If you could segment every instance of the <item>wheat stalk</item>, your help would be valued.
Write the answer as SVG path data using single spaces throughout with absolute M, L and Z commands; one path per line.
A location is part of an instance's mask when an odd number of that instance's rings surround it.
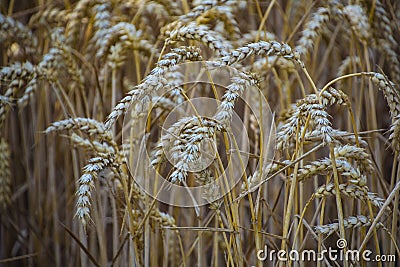
M 8 207 L 11 202 L 11 182 L 10 159 L 10 153 L 9 146 L 7 142 L 4 138 L 0 138 L 0 168 L 1 172 L 0 179 L 0 206 L 2 210 L 4 210 Z

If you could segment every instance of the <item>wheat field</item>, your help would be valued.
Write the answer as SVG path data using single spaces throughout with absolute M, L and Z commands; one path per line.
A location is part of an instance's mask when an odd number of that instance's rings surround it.
M 400 266 L 400 2 L 392 0 L 297 0 L 246 1 L 206 0 L 202 1 L 142 0 L 76 0 L 53 1 L 3 0 L 0 6 L 0 266 L 380 266 Z

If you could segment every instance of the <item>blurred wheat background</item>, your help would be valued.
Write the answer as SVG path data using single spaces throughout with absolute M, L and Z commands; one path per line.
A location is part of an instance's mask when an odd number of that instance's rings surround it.
M 0 266 L 354 266 L 400 266 L 398 262 L 371 262 L 324 258 L 320 262 L 259 261 L 256 253 L 266 247 L 270 250 L 295 250 L 335 248 L 338 238 L 345 238 L 348 249 L 371 250 L 374 255 L 400 255 L 399 205 L 400 175 L 399 157 L 400 149 L 400 2 L 387 0 L 306 0 L 238 1 L 106 0 L 54 1 L 1 0 L 0 6 Z M 159 102 L 147 126 L 151 135 L 148 146 L 154 167 L 168 176 L 172 182 L 185 186 L 191 183 L 206 185 L 222 172 L 220 166 L 229 160 L 228 151 L 218 153 L 211 168 L 197 173 L 189 173 L 185 167 L 174 168 L 168 165 L 162 148 L 176 146 L 178 166 L 185 166 L 198 156 L 196 149 L 202 138 L 222 135 L 234 112 L 239 114 L 247 128 L 252 155 L 237 186 L 220 200 L 214 200 L 212 188 L 207 188 L 203 197 L 210 200 L 209 205 L 192 208 L 181 208 L 155 201 L 138 186 L 127 165 L 126 151 L 138 149 L 140 139 L 122 140 L 123 117 L 133 101 L 146 105 L 156 90 L 172 88 Z M 202 94 L 222 101 L 215 120 L 182 120 L 170 128 L 168 137 L 162 139 L 157 130 L 173 107 L 191 98 L 185 75 L 174 71 L 180 63 L 208 60 L 217 66 L 231 66 L 243 72 L 226 88 L 202 87 Z M 239 100 L 249 84 L 257 86 L 268 102 L 275 116 L 276 130 L 276 147 L 274 160 L 258 169 L 253 168 L 261 161 L 264 144 L 260 125 Z M 254 105 L 260 99 L 253 95 Z

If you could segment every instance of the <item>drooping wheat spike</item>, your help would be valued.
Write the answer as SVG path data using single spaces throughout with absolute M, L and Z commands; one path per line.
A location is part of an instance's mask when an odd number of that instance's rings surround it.
M 367 172 L 372 173 L 374 170 L 374 166 L 370 158 L 370 155 L 366 152 L 364 148 L 357 147 L 357 146 L 350 145 L 346 145 L 344 146 L 338 146 L 334 148 L 335 157 L 340 158 L 352 159 L 356 160 L 359 164 L 361 170 L 365 170 Z
M 84 87 L 85 79 L 81 69 L 80 68 L 71 51 L 71 48 L 65 45 L 64 42 L 65 38 L 64 37 L 60 40 L 57 40 L 57 42 L 55 42 L 55 47 L 56 47 L 62 51 L 63 51 L 62 55 L 63 63 L 65 64 L 67 72 L 68 72 L 73 82 L 70 87 L 76 87 L 78 92 L 79 91 L 84 89 Z
M 18 83 L 23 83 L 24 81 L 28 81 L 32 79 L 36 73 L 36 71 L 34 65 L 30 62 L 28 61 L 24 63 L 17 62 L 11 65 L 12 66 L 2 67 L 0 71 L 0 78 L 3 84 L 8 82 L 10 83 L 16 80 L 22 80 Z M 16 93 L 15 89 L 11 90 L 14 94 Z M 11 95 L 9 92 L 7 95 Z
M 119 44 L 122 51 L 118 53 L 122 56 L 125 56 L 126 50 L 129 49 L 144 51 L 148 55 L 153 54 L 157 57 L 157 52 L 151 43 L 143 38 L 141 31 L 136 30 L 135 26 L 129 23 L 124 22 L 120 22 L 106 30 L 105 36 L 102 39 L 98 40 L 99 44 L 99 47 L 96 53 L 96 57 L 101 60 L 104 60 L 105 56 L 112 53 L 111 48 Z
M 296 107 L 289 112 L 290 116 L 283 122 L 285 123 L 281 123 L 278 127 L 276 135 L 277 149 L 283 149 L 290 146 L 292 140 L 294 140 L 293 135 L 295 135 L 298 128 L 302 133 L 306 119 L 305 114 L 300 113 L 300 108 Z M 319 135 L 323 141 L 324 137 L 318 134 L 318 137 Z
M 163 212 L 162 212 L 157 209 L 152 209 L 151 214 L 152 219 L 158 222 L 163 226 L 172 227 L 176 227 L 175 220 L 176 219 L 167 213 Z
M 333 88 L 329 88 L 321 93 L 319 100 L 315 94 L 311 94 L 302 99 L 298 100 L 295 109 L 289 113 L 289 118 L 287 118 L 285 122 L 278 127 L 277 136 L 277 147 L 282 148 L 287 147 L 290 141 L 294 139 L 290 138 L 295 134 L 298 127 L 302 130 L 306 122 L 306 118 L 310 115 L 310 124 L 312 131 L 306 133 L 307 138 L 318 136 L 320 136 L 324 143 L 329 143 L 334 141 L 333 129 L 329 120 L 329 115 L 326 110 L 327 106 L 335 104 L 340 105 L 346 105 L 348 102 L 348 97 L 341 91 Z
M 85 150 L 96 153 L 112 154 L 116 154 L 117 152 L 115 147 L 107 142 L 104 141 L 92 140 L 85 138 L 82 137 L 74 133 L 72 133 L 69 137 L 71 140 L 75 145 L 85 149 Z
M 182 14 L 182 11 L 180 6 L 178 2 L 173 1 L 161 0 L 154 0 L 155 3 L 163 7 L 168 14 L 170 16 L 174 16 L 172 17 L 178 16 Z M 150 4 L 151 2 L 147 3 Z M 153 11 L 154 13 L 154 10 Z
M 66 41 L 67 45 L 72 46 L 74 46 L 76 41 L 77 41 L 81 33 L 81 29 L 83 20 L 85 17 L 89 17 L 89 12 L 91 8 L 96 1 L 94 0 L 82 0 L 78 1 L 75 7 L 70 14 L 68 18 L 68 22 L 67 23 L 65 33 L 66 31 Z
M 106 128 L 104 124 L 96 120 L 87 118 L 76 118 L 72 118 L 55 122 L 50 125 L 45 131 L 45 135 L 55 131 L 74 130 L 78 130 L 82 131 L 86 133 L 90 136 L 95 136 L 96 138 L 105 140 L 112 143 L 113 141 L 111 134 Z
M 390 108 L 391 115 L 393 116 L 397 116 L 400 112 L 400 99 L 399 92 L 395 89 L 395 84 L 390 81 L 383 75 L 379 73 L 370 72 L 368 73 L 364 73 L 371 78 L 372 82 L 382 90 L 384 94 Z
M 337 142 L 341 145 L 354 144 L 357 144 L 355 134 L 346 131 L 342 131 L 335 129 L 333 129 L 331 133 L 332 136 L 335 142 Z M 322 142 L 324 137 L 319 134 L 314 132 L 315 133 L 306 133 L 305 137 L 305 141 L 308 142 Z M 358 136 L 357 139 L 359 143 L 360 146 L 364 148 L 368 146 L 368 144 L 362 137 Z
M 388 61 L 390 65 L 390 72 L 391 78 L 395 84 L 400 85 L 400 62 L 398 54 L 395 49 L 398 49 L 398 43 L 395 38 L 396 34 L 392 26 L 391 19 L 388 12 L 383 4 L 380 0 L 376 0 L 375 3 L 373 24 L 372 25 L 374 35 L 377 40 L 377 44 L 380 51 L 384 54 Z
M 108 69 L 108 65 L 114 71 L 123 66 L 130 51 L 134 50 L 142 52 L 142 55 L 158 57 L 159 53 L 157 49 L 155 49 L 152 43 L 143 37 L 142 31 L 137 31 L 134 25 L 124 22 L 120 22 L 108 29 L 103 39 L 100 41 L 102 44 L 96 54 L 96 56 L 103 65 L 100 71 L 100 80 L 103 81 Z
M 175 107 L 176 109 L 176 102 L 172 101 L 170 98 L 159 96 L 161 97 L 152 97 L 153 109 L 159 108 L 163 111 L 172 111 Z M 184 112 L 183 110 L 180 111 Z
M 168 69 L 186 60 L 191 61 L 197 61 L 202 59 L 200 53 L 199 49 L 192 47 L 182 47 L 178 48 L 172 49 L 172 51 L 163 56 L 161 60 L 157 62 L 157 66 L 144 79 L 141 83 L 137 85 L 132 87 L 125 97 L 121 100 L 108 116 L 105 124 L 107 129 L 110 129 L 120 115 L 121 115 L 129 108 L 131 101 L 140 99 L 144 102 L 149 95 L 160 88 L 168 85 L 168 81 L 163 76 Z
M 35 72 L 35 76 L 30 80 L 25 90 L 23 95 L 18 99 L 18 106 L 22 107 L 26 106 L 26 105 L 34 94 L 38 87 L 38 83 L 39 79 L 46 78 L 49 82 L 53 82 L 58 78 L 59 72 L 64 63 L 69 67 L 68 69 L 73 75 L 71 76 L 75 77 L 80 74 L 74 72 L 76 64 L 72 65 L 73 60 L 70 55 L 69 51 L 68 51 L 60 44 L 65 41 L 64 34 L 63 36 L 64 30 L 61 28 L 56 28 L 52 30 L 51 38 L 55 45 L 50 49 L 48 53 L 43 56 L 42 60 L 38 65 L 34 67 Z M 78 77 L 73 80 L 79 81 L 81 79 Z M 65 61 L 61 60 L 65 58 Z
M 373 205 L 380 209 L 383 205 L 386 200 L 379 197 L 374 193 L 369 192 L 367 187 L 363 188 L 354 184 L 339 184 L 340 193 L 353 198 L 359 199 L 365 202 L 370 201 L 372 205 Z M 330 196 L 336 194 L 335 188 L 333 183 L 328 183 L 330 184 L 320 186 L 314 195 L 319 198 L 326 196 Z
M 264 30 L 260 31 L 256 30 L 252 30 L 248 32 L 243 34 L 242 38 L 240 40 L 241 43 L 253 43 L 257 41 L 267 41 L 267 42 L 276 40 L 278 39 L 276 35 L 272 32 L 266 31 Z
M 223 36 L 227 36 L 228 39 L 234 41 L 239 41 L 243 44 L 243 40 L 238 40 L 242 34 L 237 21 L 233 13 L 237 9 L 231 4 L 227 4 L 223 5 L 217 6 L 202 14 L 196 21 L 200 24 L 205 24 L 209 25 L 214 22 L 215 23 L 214 30 Z
M 300 107 L 318 102 L 319 103 L 325 108 L 331 105 L 344 105 L 348 104 L 348 98 L 346 94 L 342 91 L 334 88 L 333 87 L 329 87 L 321 93 L 319 94 L 320 98 L 320 99 L 314 94 L 310 94 L 308 95 L 304 98 L 297 101 L 296 105 Z
M 71 75 L 73 80 L 80 90 L 83 88 L 83 77 L 78 69 L 77 65 L 70 52 L 62 43 L 64 43 L 65 39 L 62 28 L 55 28 L 52 32 L 52 40 L 54 44 L 47 54 L 45 54 L 40 62 L 37 66 L 34 66 L 35 76 L 31 79 L 27 85 L 23 94 L 18 100 L 18 106 L 22 108 L 25 107 L 34 94 L 38 87 L 38 81 L 43 78 L 51 82 L 55 81 L 58 77 L 61 69 L 64 64 L 67 68 L 67 70 Z
M 214 118 L 218 121 L 223 125 L 228 125 L 231 120 L 233 113 L 236 100 L 242 95 L 244 90 L 256 84 L 255 79 L 249 75 L 244 73 L 238 73 L 231 78 L 231 84 L 227 86 L 224 94 L 222 97 L 222 101 L 218 107 L 217 112 Z
M 114 6 L 113 10 L 121 19 L 121 21 L 128 21 L 132 18 L 130 17 L 135 15 L 140 16 L 140 25 L 142 22 L 150 22 L 155 16 L 158 26 L 163 26 L 167 23 L 179 16 L 183 14 L 182 8 L 179 2 L 173 1 L 159 0 L 138 2 L 136 1 L 126 1 L 118 0 L 114 2 Z M 139 8 L 141 12 L 137 12 Z
M 223 127 L 214 121 L 206 118 L 188 117 L 184 117 L 172 125 L 161 138 L 161 140 L 156 147 L 153 154 L 153 159 L 151 162 L 152 165 L 160 164 L 165 159 L 165 151 L 169 151 L 171 153 L 171 157 L 174 162 L 175 169 L 170 176 L 171 182 L 175 183 L 185 181 L 190 164 L 201 164 L 201 160 L 199 160 L 202 155 L 200 152 L 200 142 L 213 136 L 218 131 L 222 131 Z
M 101 75 L 99 79 L 104 82 L 104 75 L 106 74 L 107 66 L 107 65 L 111 67 L 112 70 L 115 70 L 123 66 L 126 60 L 127 49 L 125 48 L 130 45 L 129 42 L 118 42 L 110 47 L 109 49 L 109 53 L 107 56 L 107 64 L 104 64 L 103 68 L 101 71 Z
M 223 131 L 223 126 L 218 122 L 205 118 L 192 117 L 191 119 L 187 120 L 185 124 L 181 125 L 180 132 L 174 134 L 175 137 L 172 143 L 173 145 L 171 149 L 171 156 L 176 163 L 174 164 L 175 170 L 171 173 L 170 178 L 172 183 L 182 182 L 185 181 L 188 173 L 190 164 L 202 164 L 200 148 L 201 141 L 213 137 L 218 132 Z
M 41 62 L 38 65 L 39 72 L 43 75 L 45 75 L 46 79 L 50 81 L 57 79 L 63 60 L 62 61 L 64 51 L 58 47 L 52 47 L 47 54 L 44 55 Z
M 180 133 L 183 128 L 192 118 L 193 117 L 183 117 L 183 118 L 174 123 L 173 125 L 169 127 L 165 133 L 161 138 L 153 150 L 151 163 L 150 164 L 154 166 L 158 164 L 161 164 L 165 159 L 165 151 L 170 151 L 173 145 L 174 141 L 176 141 L 177 137 L 175 133 Z M 174 147 L 175 151 L 177 151 L 181 148 L 176 146 Z
M 332 171 L 332 159 L 328 158 L 323 159 L 314 161 L 298 169 L 298 181 L 302 181 L 315 175 L 322 174 L 326 174 Z M 365 177 L 362 176 L 360 170 L 354 167 L 347 161 L 340 159 L 335 159 L 337 171 L 343 176 L 347 176 L 350 178 L 349 182 L 363 186 L 365 182 Z
M 112 8 L 111 3 L 103 0 L 98 0 L 91 10 L 93 17 L 94 22 L 93 25 L 95 31 L 93 36 L 89 44 L 88 48 L 88 52 L 91 53 L 98 51 L 103 47 L 103 43 L 108 33 L 109 35 L 109 30 L 112 26 L 112 16 L 111 11 L 112 13 Z
M 37 89 L 38 84 L 38 80 L 37 78 L 33 78 L 27 85 L 25 89 L 24 93 L 17 101 L 18 106 L 21 108 L 25 107 L 29 100 Z
M 326 7 L 320 7 L 312 15 L 310 19 L 306 24 L 300 38 L 297 42 L 295 49 L 297 51 L 304 57 L 309 53 L 314 44 L 316 40 L 321 34 L 321 33 L 326 26 L 330 19 L 330 9 Z
M 267 77 L 268 73 L 274 68 L 279 68 L 279 70 L 284 70 L 290 72 L 291 72 L 295 71 L 297 63 L 296 65 L 292 60 L 288 60 L 282 57 L 278 56 L 267 56 L 269 57 L 257 58 L 251 66 L 245 66 L 244 69 L 246 71 L 250 71 L 255 72 L 258 76 L 263 77 Z
M 90 219 L 91 193 L 94 187 L 94 182 L 97 178 L 99 173 L 107 167 L 111 166 L 112 162 L 112 156 L 109 154 L 98 155 L 100 156 L 90 159 L 88 164 L 83 168 L 83 175 L 78 179 L 79 188 L 77 192 L 77 205 L 76 215 L 81 222 L 84 227 Z
M 184 96 L 183 94 L 184 90 L 182 86 L 184 83 L 184 74 L 179 71 L 177 66 L 171 68 L 166 72 L 165 77 L 172 88 L 170 90 L 166 92 L 166 97 L 172 100 L 175 104 L 180 104 L 184 102 Z
M 222 64 L 228 66 L 241 61 L 252 55 L 269 56 L 273 55 L 280 56 L 287 59 L 292 60 L 296 62 L 303 67 L 304 63 L 300 60 L 300 56 L 298 52 L 294 50 L 287 44 L 274 41 L 269 42 L 263 41 L 258 41 L 260 42 L 246 44 L 245 46 L 236 49 L 232 51 L 226 56 L 224 56 L 218 60 Z
M 338 69 L 338 75 L 336 76 L 340 77 L 348 73 L 354 63 L 354 67 L 356 66 L 360 66 L 361 62 L 360 58 L 356 56 L 348 56 L 343 60 Z
M 26 90 L 29 91 L 30 85 L 34 85 L 35 83 L 38 71 L 36 67 L 29 62 L 21 63 L 18 62 L 10 66 L 2 68 L 0 72 L 0 80 L 5 83 L 9 83 L 8 84 L 5 91 L 2 96 L 7 99 L 13 101 L 17 96 L 20 90 L 23 86 L 27 86 Z M 6 118 L 6 114 L 10 107 L 10 102 L 0 102 L 0 125 L 2 125 Z
M 0 210 L 4 210 L 5 209 L 9 206 L 11 199 L 11 181 L 10 160 L 10 152 L 8 142 L 4 139 L 6 138 L 0 138 Z
M 187 14 L 182 16 L 183 17 L 179 19 L 185 18 L 188 21 L 190 21 L 190 19 L 194 19 L 198 17 L 202 14 L 216 6 L 221 5 L 229 1 L 225 0 L 207 0 L 205 1 L 198 1 L 196 6 Z
M 163 27 L 161 30 L 162 35 L 164 36 L 168 36 L 172 30 L 176 29 L 177 26 L 186 24 L 194 21 L 200 16 L 214 7 L 218 5 L 221 5 L 228 1 L 226 0 L 205 0 L 207 1 L 202 1 L 195 5 L 193 9 L 189 11 L 189 13 L 179 16 L 177 19 Z
M 362 215 L 358 215 L 356 216 L 350 216 L 346 218 L 344 218 L 344 227 L 347 229 L 352 229 L 360 227 L 367 227 L 371 225 L 371 220 L 367 217 Z M 334 233 L 339 230 L 339 223 L 333 223 L 331 224 L 323 225 L 314 227 L 316 234 L 323 234 L 328 236 Z
M 359 5 L 348 5 L 343 8 L 343 14 L 349 23 L 351 28 L 353 32 L 360 40 L 364 41 L 368 41 L 371 37 L 371 28 L 370 24 L 368 20 L 368 17 L 364 9 Z
M 277 163 L 271 163 L 266 166 L 264 166 L 262 171 L 263 173 L 263 177 L 261 174 L 259 170 L 256 170 L 253 175 L 249 176 L 247 180 L 248 189 L 251 189 L 259 184 L 266 175 L 274 173 L 287 166 L 291 163 L 289 160 L 287 160 Z M 247 184 L 243 183 L 241 189 L 243 194 L 246 190 L 247 190 L 246 185 Z
M 390 109 L 391 118 L 392 118 L 391 133 L 389 137 L 391 141 L 393 147 L 396 151 L 400 151 L 400 122 L 399 124 L 400 116 L 400 96 L 399 92 L 394 84 L 390 81 L 382 74 L 372 72 L 364 73 L 364 74 L 370 77 L 372 81 L 379 89 L 383 91 L 385 97 Z
M 195 22 L 196 21 L 201 23 L 203 19 L 199 17 L 215 8 L 223 6 L 226 4 L 228 8 L 235 5 L 235 1 L 219 0 L 209 0 L 205 1 L 199 1 L 189 13 L 182 15 L 172 22 L 164 26 L 161 30 L 162 35 L 168 37 L 172 31 L 176 30 L 184 25 Z
M 36 48 L 37 44 L 37 38 L 32 33 L 29 28 L 28 28 L 20 22 L 10 17 L 8 17 L 0 13 L 0 43 L 3 48 L 7 48 L 11 44 L 16 43 L 22 49 L 24 49 L 28 54 L 34 52 Z
M 65 25 L 69 19 L 70 13 L 66 10 L 56 6 L 52 5 L 52 6 L 47 7 L 32 15 L 32 16 L 29 21 L 29 23 L 30 27 L 34 27 L 45 26 L 45 27 L 50 26 L 50 27 L 57 26 Z
M 211 207 L 215 207 L 219 204 L 214 202 L 219 198 L 220 194 L 221 196 L 220 188 L 218 184 L 214 183 L 215 179 L 212 174 L 212 172 L 209 166 L 208 168 L 197 173 L 194 173 L 196 182 L 200 185 L 203 185 L 201 194 L 203 198 L 207 200 L 211 205 Z
M 399 141 L 400 133 L 400 115 L 398 115 L 392 118 L 392 124 L 390 128 L 391 134 L 388 139 L 392 141 L 392 145 L 396 151 L 400 151 L 400 139 Z
M 304 105 L 302 105 L 300 109 L 302 113 L 310 114 L 311 122 L 311 127 L 313 127 L 313 131 L 311 133 L 315 132 L 317 136 L 319 133 L 323 138 L 323 142 L 328 143 L 332 142 L 333 138 L 332 133 L 331 135 L 332 129 L 331 124 L 329 120 L 329 115 L 325 110 L 324 106 L 316 102 L 311 103 L 311 100 L 308 104 Z
M 216 52 L 218 56 L 226 56 L 230 47 L 229 42 L 220 37 L 218 33 L 212 31 L 205 25 L 201 25 L 199 26 L 194 23 L 191 23 L 185 26 L 178 27 L 170 32 L 169 37 L 169 41 L 176 41 L 195 40 L 203 43 L 212 50 Z

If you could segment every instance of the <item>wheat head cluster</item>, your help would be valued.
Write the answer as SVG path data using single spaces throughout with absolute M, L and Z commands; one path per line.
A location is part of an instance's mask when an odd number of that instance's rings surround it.
M 400 2 L 388 0 L 274 0 L 268 1 L 202 0 L 134 0 L 7 0 L 0 4 L 0 266 L 398 266 L 400 239 Z M 208 200 L 206 204 L 181 207 L 159 201 L 137 182 L 138 174 L 133 165 L 155 170 L 170 183 L 185 188 L 202 185 L 202 199 Z M 292 251 L 337 249 L 337 239 L 346 240 L 344 250 L 371 251 L 373 256 L 395 255 L 391 262 L 370 262 L 365 259 L 332 258 L 325 253 L 319 261 L 280 260 L 274 257 L 264 262 L 257 256 L 262 249 Z M 235 164 L 242 174 L 232 189 L 222 186 L 233 179 L 231 171 L 224 172 L 232 155 L 227 139 L 231 121 L 238 116 L 246 129 L 249 148 L 247 164 Z M 194 73 L 180 71 L 180 66 L 187 63 L 203 66 L 203 70 L 228 68 L 235 69 L 226 87 L 218 86 L 212 82 L 195 84 L 187 78 Z M 166 127 L 169 115 L 199 96 L 218 100 L 214 116 L 184 115 Z M 273 115 L 273 143 L 265 142 L 264 126 L 248 106 L 259 107 L 263 97 L 269 105 Z M 211 140 L 215 147 L 207 166 L 194 172 L 191 168 L 204 157 L 204 140 Z M 126 119 L 129 115 L 130 125 L 143 126 L 145 139 L 141 139 L 136 131 L 126 134 Z M 130 151 L 147 150 L 148 160 L 131 162 Z M 249 95 L 250 104 L 242 100 L 252 86 L 258 93 Z M 145 171 L 141 180 L 152 181 L 156 178 Z M 183 194 L 175 194 L 170 199 L 184 198 Z M 273 154 L 265 154 L 267 146 L 271 146 Z

